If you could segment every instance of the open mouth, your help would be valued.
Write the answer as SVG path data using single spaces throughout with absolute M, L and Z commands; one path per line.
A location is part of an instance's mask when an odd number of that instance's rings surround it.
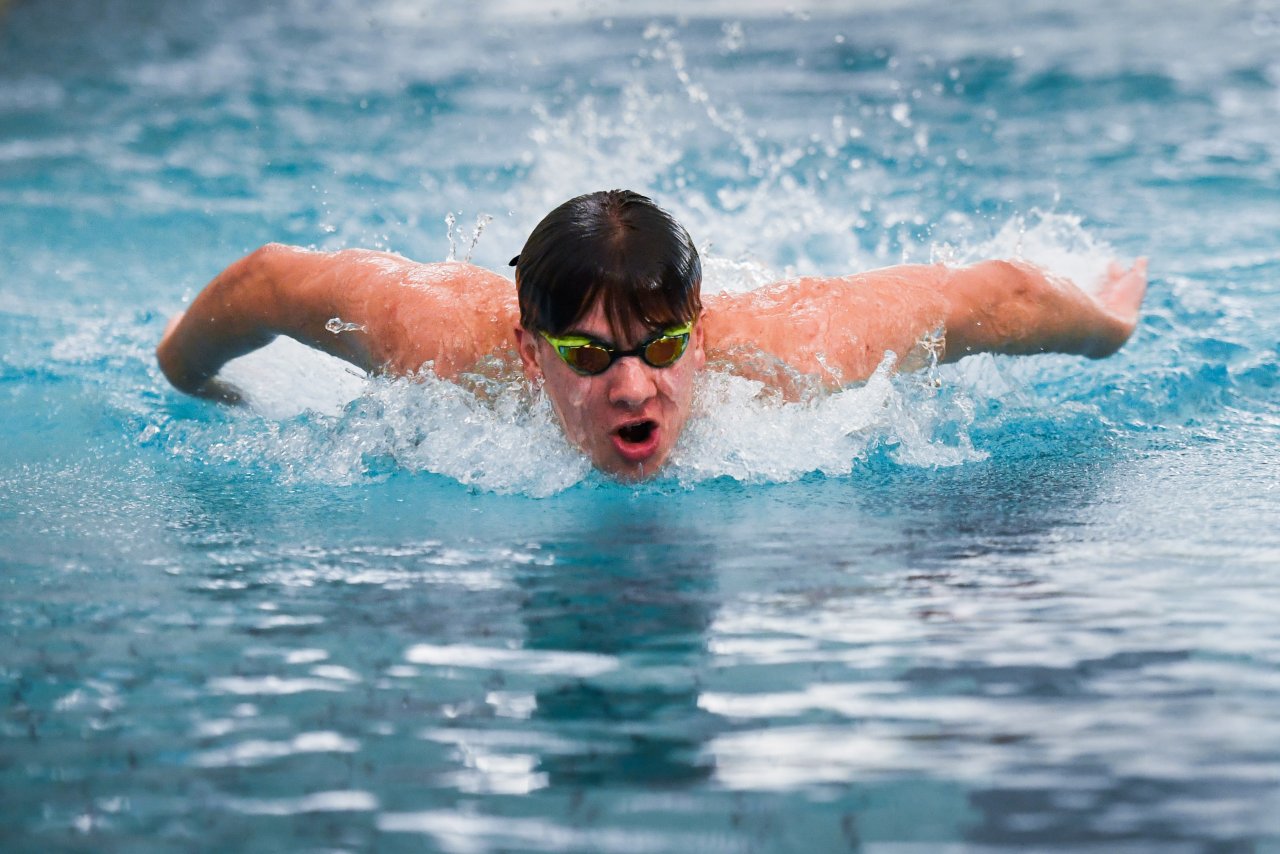
M 625 444 L 643 444 L 649 440 L 656 426 L 654 421 L 644 421 L 633 424 L 626 425 L 618 429 L 617 435 Z
M 663 429 L 657 421 L 645 419 L 622 425 L 615 429 L 611 437 L 614 449 L 620 458 L 631 466 L 646 466 L 657 461 L 655 457 L 659 450 Z

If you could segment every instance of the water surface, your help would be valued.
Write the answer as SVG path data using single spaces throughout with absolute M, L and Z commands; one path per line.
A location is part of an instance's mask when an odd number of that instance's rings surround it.
M 27 0 L 0 17 L 0 563 L 3 567 L 0 746 L 0 846 L 6 850 L 753 851 L 904 850 L 1273 851 L 1280 843 L 1280 574 L 1280 407 L 1280 11 L 1272 2 L 951 4 L 929 1 L 799 5 L 509 4 L 163 2 L 40 4 Z M 390 249 L 424 261 L 462 255 L 499 270 L 548 207 L 577 193 L 615 185 L 651 193 L 686 223 L 707 260 L 708 288 L 744 289 L 789 273 L 844 272 L 900 262 L 1023 255 L 1087 282 L 1112 257 L 1151 256 L 1153 289 L 1134 341 L 1112 360 L 980 358 L 790 406 L 715 374 L 700 389 L 700 413 L 666 478 L 635 488 L 594 475 L 518 389 L 487 402 L 447 384 L 373 381 L 284 344 L 229 367 L 253 404 L 235 411 L 185 397 L 166 386 L 150 354 L 167 318 L 228 262 L 267 241 Z

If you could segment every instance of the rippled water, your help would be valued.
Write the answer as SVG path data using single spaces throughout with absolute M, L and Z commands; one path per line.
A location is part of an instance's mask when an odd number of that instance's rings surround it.
M 441 3 L 62 2 L 13 0 L 0 15 L 0 452 L 0 697 L 0 848 L 5 850 L 752 851 L 914 850 L 1271 851 L 1280 847 L 1280 405 L 1280 8 L 1274 2 L 961 4 L 935 2 L 771 4 Z M 252 406 L 229 411 L 168 389 L 150 355 L 167 317 L 228 262 L 265 241 L 388 248 L 425 261 L 463 254 L 499 270 L 552 203 L 606 185 L 648 191 L 685 221 L 707 259 L 708 288 L 746 289 L 790 272 L 840 272 L 899 262 L 1022 254 L 1086 282 L 1112 257 L 1151 256 L 1152 292 L 1135 340 L 1112 360 L 981 358 L 789 405 L 715 372 L 699 388 L 699 411 L 663 480 L 629 488 L 600 479 L 559 437 L 546 406 L 492 370 L 472 386 L 371 380 L 284 342 L 229 367 Z

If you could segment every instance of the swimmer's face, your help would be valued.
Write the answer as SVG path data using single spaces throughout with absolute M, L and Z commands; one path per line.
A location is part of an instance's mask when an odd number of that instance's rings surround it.
M 597 468 L 622 480 L 641 480 L 653 476 L 666 460 L 687 419 L 691 404 L 695 377 L 705 364 L 702 325 L 695 323 L 686 351 L 673 365 L 655 369 L 638 357 L 622 357 L 600 374 L 585 377 L 572 370 L 541 335 L 518 328 L 519 348 L 526 376 L 533 382 L 540 381 L 570 441 L 587 453 Z M 566 334 L 581 335 L 612 344 L 626 351 L 651 337 L 657 330 L 641 326 L 621 331 L 611 330 L 600 303 Z

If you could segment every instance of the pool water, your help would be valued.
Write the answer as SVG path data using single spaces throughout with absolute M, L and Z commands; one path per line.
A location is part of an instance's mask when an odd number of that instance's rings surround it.
M 901 0 L 848 4 L 548 2 L 331 2 L 0 2 L 0 703 L 0 849 L 91 851 L 1280 851 L 1280 48 L 1280 6 L 1272 0 L 1010 4 Z M 842 273 L 902 262 L 1022 255 L 1087 284 L 1114 258 L 1151 257 L 1152 287 L 1134 340 L 1113 359 L 981 357 L 789 404 L 713 370 L 698 389 L 697 414 L 663 478 L 639 487 L 608 482 L 560 439 L 548 407 L 494 367 L 471 386 L 373 379 L 284 341 L 227 367 L 251 404 L 229 410 L 169 389 L 151 355 L 167 318 L 225 265 L 264 242 L 389 249 L 424 261 L 463 256 L 500 271 L 546 209 L 577 193 L 616 185 L 649 193 L 686 223 L 707 260 L 707 289 L 746 289 L 791 273 Z

